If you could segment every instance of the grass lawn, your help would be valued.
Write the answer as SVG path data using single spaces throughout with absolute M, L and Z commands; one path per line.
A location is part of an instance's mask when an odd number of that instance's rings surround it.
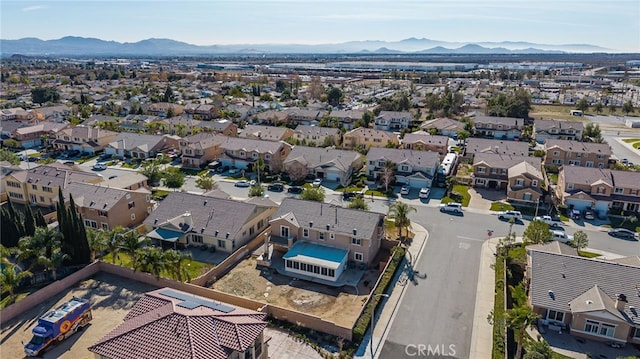
M 640 140 L 640 138 L 627 138 L 622 140 L 623 141 L 627 143 L 632 143 L 639 142 Z
M 442 198 L 441 203 L 457 202 L 461 203 L 463 207 L 468 207 L 471 197 L 471 196 L 468 192 L 470 186 L 457 184 L 453 186 L 452 194 L 454 192 L 458 194 L 461 198 L 455 198 L 447 196 Z
M 569 105 L 533 105 L 533 107 L 529 114 L 530 117 L 535 118 L 551 118 L 567 120 L 578 121 L 585 121 L 585 117 L 572 116 L 569 111 L 575 109 L 575 106 Z M 602 112 L 599 114 L 606 115 L 616 115 L 623 112 L 619 112 L 612 113 L 608 107 L 604 107 Z M 585 115 L 591 115 L 598 114 L 591 108 L 584 112 Z M 619 111 L 620 108 L 616 109 Z
M 549 181 L 554 184 L 557 184 L 558 180 L 558 174 L 556 173 L 547 173 Z
M 387 195 L 385 193 L 378 190 L 367 190 L 365 194 L 366 196 L 370 196 L 372 195 L 378 197 L 387 197 Z
M 579 256 L 588 258 L 592 258 L 601 256 L 601 255 L 596 253 L 585 251 L 579 250 L 578 252 Z
M 168 196 L 169 193 L 170 195 L 170 191 L 162 190 L 153 190 L 152 193 L 152 199 L 156 200 L 157 201 L 162 200 Z
M 124 168 L 129 168 L 133 169 L 138 168 L 140 164 L 135 162 L 129 164 L 125 163 L 122 163 L 121 167 Z
M 490 210 L 495 211 L 501 211 L 514 210 L 514 208 L 511 204 L 500 202 L 493 202 L 491 205 Z
M 205 273 L 214 266 L 210 264 L 191 260 L 184 264 L 188 271 L 190 279 L 193 279 Z M 126 253 L 118 253 L 116 256 L 115 264 L 124 266 L 128 268 L 132 268 L 131 263 L 131 257 Z M 109 253 L 102 258 L 103 261 L 110 263 L 112 263 L 112 255 L 113 254 Z M 166 271 L 161 272 L 161 277 L 169 279 L 173 279 L 171 275 Z
M 10 297 L 8 293 L 9 292 L 5 293 L 3 291 L 3 297 L 0 301 L 0 309 L 4 309 L 6 307 L 10 304 Z M 16 293 L 15 302 L 17 302 L 21 300 L 31 293 L 28 291 L 24 292 Z
M 345 187 L 336 189 L 335 191 L 340 192 L 359 192 L 364 188 L 353 186 L 348 186 L 350 187 Z

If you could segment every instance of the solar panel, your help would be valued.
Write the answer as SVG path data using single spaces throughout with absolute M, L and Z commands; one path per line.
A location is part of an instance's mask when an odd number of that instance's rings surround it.
M 178 292 L 170 289 L 166 289 L 158 293 L 166 296 L 182 300 L 181 302 L 176 305 L 189 309 L 194 309 L 199 306 L 203 306 L 208 308 L 226 313 L 232 312 L 235 308 L 231 306 L 198 297 L 185 293 Z

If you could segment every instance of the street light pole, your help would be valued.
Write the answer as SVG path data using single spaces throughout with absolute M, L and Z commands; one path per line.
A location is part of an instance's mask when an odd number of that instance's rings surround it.
M 384 297 L 388 298 L 390 296 L 387 294 L 373 294 L 371 298 L 370 305 L 371 303 L 371 330 L 370 347 L 371 359 L 375 359 L 374 355 L 373 340 L 374 336 L 375 318 L 375 308 L 374 304 L 376 296 L 377 297 Z

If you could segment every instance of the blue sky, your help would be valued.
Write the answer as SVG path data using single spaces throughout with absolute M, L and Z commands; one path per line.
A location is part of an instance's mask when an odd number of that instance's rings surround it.
M 122 1 L 100 0 L 80 0 L 10 1 L 0 0 L 0 38 L 7 39 L 34 37 L 45 39 L 55 39 L 65 36 L 93 37 L 122 42 L 133 42 L 149 38 L 167 38 L 199 45 L 230 44 L 296 43 L 303 44 L 335 43 L 358 40 L 379 40 L 396 41 L 411 37 L 457 42 L 520 41 L 548 44 L 572 44 L 583 43 L 601 46 L 617 51 L 640 52 L 640 0 L 542 0 L 456 1 L 407 0 L 391 1 L 369 0 L 186 0 L 140 0 Z

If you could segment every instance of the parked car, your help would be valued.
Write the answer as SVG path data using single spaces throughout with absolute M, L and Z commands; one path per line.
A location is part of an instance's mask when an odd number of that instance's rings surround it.
M 554 220 L 551 216 L 545 215 L 544 216 L 540 216 L 534 217 L 533 221 L 540 221 L 548 224 L 551 228 L 558 227 L 562 227 L 562 222 L 557 220 Z
M 236 187 L 250 187 L 251 185 L 249 181 L 244 180 L 239 180 L 241 181 L 237 181 L 235 184 Z
M 621 228 L 615 228 L 608 231 L 608 234 L 613 237 L 627 239 L 636 240 L 636 237 L 637 233 L 633 231 L 627 229 Z
M 520 211 L 511 210 L 507 210 L 507 211 L 498 212 L 498 218 L 501 220 L 509 220 L 513 218 L 516 222 L 518 221 L 522 221 L 523 217 Z
M 423 199 L 427 199 L 428 198 L 430 193 L 430 189 L 428 188 L 421 188 L 419 194 L 419 198 Z
M 229 170 L 229 166 L 224 166 L 222 167 L 218 167 L 216 170 L 216 172 L 220 173 L 224 173 L 224 172 Z
M 304 189 L 302 187 L 296 186 L 291 186 L 293 187 L 289 187 L 287 191 L 289 193 L 295 194 L 299 194 L 303 192 Z
M 556 230 L 552 230 L 552 240 L 555 240 L 564 243 L 568 243 L 572 241 L 573 241 L 573 236 L 569 235 L 562 231 Z
M 315 187 L 320 187 L 322 183 L 322 179 L 318 178 L 317 178 L 312 182 L 312 186 Z
M 403 185 L 401 188 L 400 193 L 402 195 L 408 195 L 410 191 L 410 189 L 407 185 Z
M 250 180 L 249 183 L 250 186 L 254 186 L 258 184 L 257 183 L 256 180 Z
M 356 198 L 362 198 L 364 197 L 363 193 L 359 192 L 348 191 L 344 191 L 342 197 L 343 195 L 343 200 L 352 200 Z
M 269 185 L 268 186 L 267 188 L 269 191 L 280 192 L 284 191 L 284 185 L 281 183 L 274 183 Z
M 28 157 L 28 162 L 35 162 L 39 160 L 39 157 Z
M 459 203 L 453 202 L 452 202 L 444 204 L 440 204 L 440 212 L 462 213 L 462 205 Z
M 105 170 L 107 169 L 107 165 L 103 163 L 97 163 L 92 166 L 92 169 L 97 171 L 101 170 Z
M 75 165 L 75 162 L 73 161 L 66 161 L 62 164 L 67 165 Z
M 233 167 L 229 169 L 229 174 L 235 174 L 239 172 L 239 170 L 237 168 Z
M 595 219 L 595 215 L 593 211 L 591 210 L 585 210 L 584 213 L 584 218 L 590 220 L 591 220 Z
M 570 213 L 572 219 L 576 220 L 581 218 L 581 214 L 582 215 L 580 210 L 573 209 Z

